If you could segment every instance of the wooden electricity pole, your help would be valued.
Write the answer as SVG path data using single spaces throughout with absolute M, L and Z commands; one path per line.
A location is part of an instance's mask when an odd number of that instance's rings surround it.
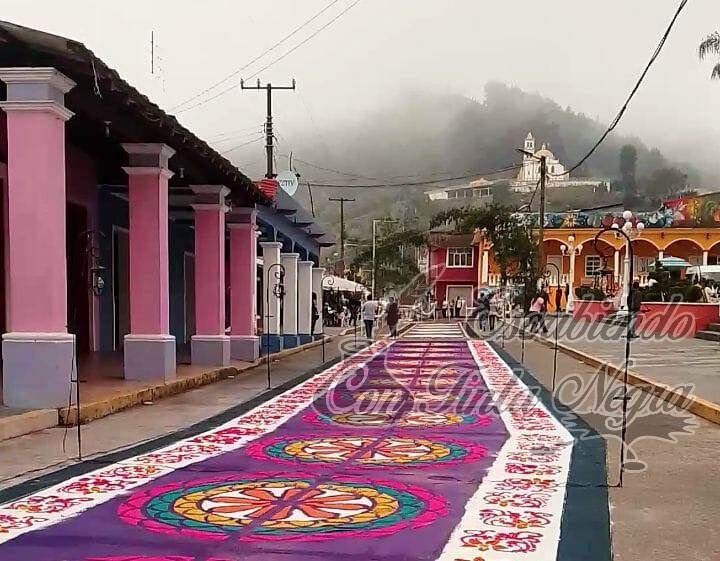
M 266 178 L 271 179 L 275 178 L 274 167 L 273 153 L 274 147 L 273 123 L 272 116 L 272 90 L 295 90 L 297 85 L 294 78 L 291 86 L 274 86 L 269 82 L 263 87 L 258 78 L 256 86 L 245 86 L 243 80 L 241 80 L 241 90 L 266 90 L 267 110 L 265 130 L 266 138 L 266 156 L 267 160 L 266 169 Z
M 344 202 L 355 202 L 356 198 L 334 197 L 327 199 L 331 202 L 336 202 L 340 203 L 340 261 L 342 269 L 342 273 L 344 274 L 345 268 L 345 232 L 344 209 Z
M 544 235 L 544 227 L 546 203 L 547 162 L 545 156 L 540 156 L 540 192 L 539 215 L 539 243 L 538 260 L 539 269 L 543 270 L 545 266 Z

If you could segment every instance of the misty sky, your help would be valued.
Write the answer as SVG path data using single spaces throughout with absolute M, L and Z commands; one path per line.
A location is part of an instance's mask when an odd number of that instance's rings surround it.
M 349 12 L 309 42 L 260 75 L 264 82 L 284 83 L 294 76 L 300 90 L 276 95 L 276 120 L 280 139 L 297 137 L 300 131 L 321 135 L 325 128 L 343 121 L 361 121 L 363 114 L 414 89 L 463 94 L 481 100 L 484 82 L 499 80 L 542 95 L 609 123 L 648 59 L 680 0 L 547 0 L 543 2 L 484 0 L 361 0 Z M 99 2 L 95 0 L 0 0 L 0 18 L 81 41 L 133 85 L 167 110 L 236 70 L 330 2 L 326 0 L 275 0 L 268 2 L 241 0 L 127 0 L 123 2 Z M 639 134 L 649 145 L 657 145 L 672 157 L 674 148 L 682 146 L 682 158 L 692 149 L 699 159 L 717 158 L 720 141 L 720 81 L 709 81 L 711 63 L 697 61 L 697 44 L 710 32 L 720 28 L 719 0 L 690 0 L 662 54 L 618 131 Z M 264 96 L 257 92 L 232 91 L 203 106 L 178 114 L 182 122 L 206 140 L 228 135 L 220 150 L 257 139 L 264 117 Z M 313 24 L 219 89 L 237 82 L 291 48 L 354 1 L 341 0 Z M 239 164 L 262 160 L 262 142 L 255 142 L 231 154 Z M 150 75 L 150 34 L 153 29 L 159 47 L 158 76 Z

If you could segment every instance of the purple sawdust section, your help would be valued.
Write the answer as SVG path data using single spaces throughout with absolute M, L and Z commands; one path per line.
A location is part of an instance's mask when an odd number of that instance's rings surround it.
M 196 561 L 381 560 L 435 560 L 464 513 L 464 508 L 508 435 L 495 410 L 483 410 L 488 391 L 464 341 L 400 341 L 348 376 L 336 388 L 277 429 L 237 450 L 187 466 L 54 526 L 26 534 L 0 546 L 0 560 L 73 561 L 124 559 L 153 560 L 179 559 Z

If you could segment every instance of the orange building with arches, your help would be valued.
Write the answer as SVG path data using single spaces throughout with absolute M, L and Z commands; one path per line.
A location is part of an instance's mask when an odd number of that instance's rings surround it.
M 553 266 L 548 267 L 551 288 L 558 285 L 573 287 L 595 285 L 598 271 L 612 272 L 611 278 L 618 290 L 622 282 L 625 259 L 625 237 L 608 232 L 604 233 L 596 242 L 595 237 L 602 228 L 547 228 L 544 232 L 544 250 L 545 262 L 556 266 L 560 273 L 559 280 Z M 691 228 L 646 228 L 640 232 L 636 230 L 632 240 L 633 260 L 633 277 L 643 285 L 647 282 L 649 273 L 656 260 L 668 257 L 680 258 L 694 265 L 720 265 L 720 228 L 710 227 Z M 501 281 L 500 271 L 493 256 L 492 247 L 484 238 L 481 232 L 476 232 L 473 242 L 478 248 L 477 287 L 490 287 L 499 286 Z M 554 298 L 550 305 L 554 309 Z

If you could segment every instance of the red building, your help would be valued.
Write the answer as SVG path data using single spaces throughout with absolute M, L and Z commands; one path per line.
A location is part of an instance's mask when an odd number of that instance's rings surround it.
M 453 300 L 459 296 L 463 297 L 470 306 L 473 300 L 473 293 L 478 283 L 479 247 L 472 244 L 473 234 L 457 234 L 433 232 L 428 235 L 428 283 L 437 301 L 441 303 L 444 299 Z

